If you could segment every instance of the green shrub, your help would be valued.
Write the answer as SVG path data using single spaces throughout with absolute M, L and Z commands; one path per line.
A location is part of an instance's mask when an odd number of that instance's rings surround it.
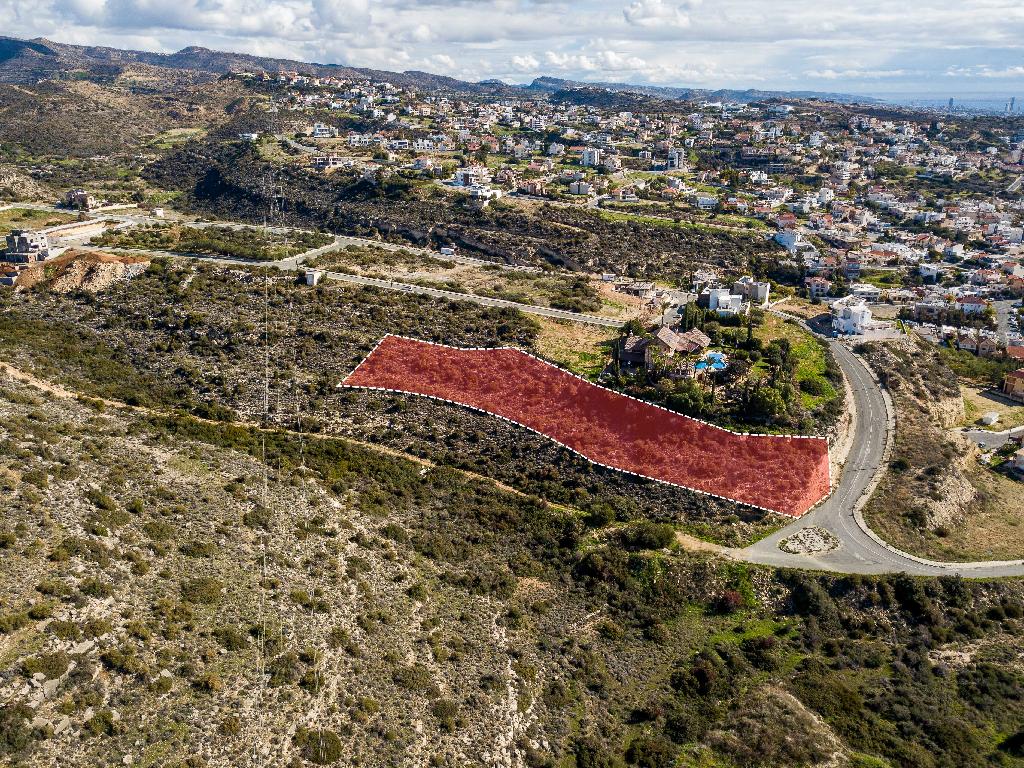
M 619 533 L 619 539 L 625 549 L 634 551 L 660 549 L 668 547 L 675 540 L 675 530 L 671 525 L 663 523 L 654 523 L 647 520 L 624 527 Z
M 217 550 L 217 546 L 212 542 L 197 540 L 193 540 L 179 546 L 179 550 L 184 556 L 195 558 L 205 558 L 213 556 Z
M 232 626 L 225 626 L 215 630 L 214 635 L 220 644 L 226 649 L 230 651 L 239 651 L 247 648 L 249 644 L 246 635 L 236 627 Z
M 303 759 L 318 765 L 328 765 L 338 762 L 343 755 L 343 745 L 337 734 L 330 730 L 325 729 L 317 730 L 310 730 L 302 728 L 297 731 L 294 737 L 294 742 L 298 746 Z
M 437 719 L 441 728 L 447 732 L 453 732 L 456 727 L 456 721 L 459 711 L 458 705 L 453 700 L 447 699 L 437 699 L 431 706 L 431 712 Z
M 85 722 L 84 726 L 87 732 L 94 736 L 109 736 L 115 734 L 115 722 L 112 714 L 110 710 L 103 709 L 96 713 L 92 718 Z
M 197 604 L 215 604 L 221 600 L 223 585 L 221 581 L 211 577 L 200 577 L 195 579 L 188 580 L 181 582 L 181 594 L 183 600 Z
M 79 591 L 84 595 L 99 599 L 103 599 L 111 596 L 114 592 L 113 587 L 110 583 L 94 577 L 80 582 L 78 586 Z
M 418 663 L 411 666 L 404 666 L 399 668 L 392 673 L 392 678 L 396 685 L 409 690 L 420 691 L 424 691 L 433 688 L 434 685 L 432 676 L 429 670 L 421 664 Z
M 23 662 L 22 667 L 25 674 L 31 676 L 41 672 L 47 679 L 58 679 L 67 671 L 70 661 L 66 653 L 59 651 L 54 653 L 30 657 Z

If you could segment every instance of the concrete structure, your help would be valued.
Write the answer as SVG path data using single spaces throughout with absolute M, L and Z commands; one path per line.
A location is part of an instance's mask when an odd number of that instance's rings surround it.
M 600 165 L 602 161 L 602 150 L 598 148 L 586 148 L 581 154 L 581 165 L 585 167 L 596 167 Z
M 873 285 L 865 283 L 855 283 L 850 286 L 850 291 L 851 295 L 869 302 L 876 302 L 880 299 L 881 293 L 881 289 Z
M 319 155 L 314 157 L 312 162 L 314 167 L 318 169 L 324 170 L 349 166 L 353 166 L 353 161 L 336 155 Z
M 827 296 L 831 288 L 831 282 L 826 278 L 819 276 L 805 277 L 805 284 L 807 288 L 809 297 L 813 299 Z
M 31 263 L 43 261 L 49 257 L 50 247 L 47 235 L 38 231 L 16 229 L 6 236 L 6 242 L 7 246 L 3 257 L 5 261 L 15 263 Z
M 770 290 L 770 283 L 766 281 L 755 281 L 752 276 L 744 276 L 734 283 L 732 289 L 734 294 L 738 294 L 751 303 L 761 305 L 768 303 Z
M 733 294 L 729 288 L 720 287 L 718 288 L 711 288 L 701 295 L 699 300 L 700 304 L 706 303 L 708 309 L 716 312 L 720 315 L 732 315 L 739 314 L 743 309 L 743 295 Z
M 487 168 L 483 166 L 466 166 L 455 171 L 454 182 L 456 186 L 469 187 L 480 185 L 485 185 L 491 183 L 491 176 Z
M 872 322 L 872 315 L 870 310 L 861 300 L 854 301 L 844 300 L 833 304 L 833 330 L 839 335 L 859 335 L 864 333 L 870 326 Z
M 88 211 L 99 207 L 99 201 L 91 194 L 80 188 L 76 188 L 68 191 L 65 195 L 63 202 L 66 207 L 84 211 Z

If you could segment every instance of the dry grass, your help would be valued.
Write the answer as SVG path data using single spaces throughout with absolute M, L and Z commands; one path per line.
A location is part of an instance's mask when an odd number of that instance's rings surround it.
M 980 494 L 965 523 L 937 540 L 928 550 L 939 559 L 967 560 L 999 560 L 1024 558 L 1024 484 L 985 468 L 973 461 L 969 461 L 966 470 L 967 478 Z
M 602 307 L 598 314 L 609 317 L 620 318 L 625 322 L 632 319 L 653 319 L 656 313 L 649 308 L 649 302 L 639 297 L 615 291 L 613 285 L 596 279 L 592 284 L 597 290 L 602 303 Z
M 563 365 L 576 374 L 593 378 L 603 370 L 610 354 L 610 345 L 618 334 L 614 329 L 563 322 L 541 317 L 534 318 L 540 327 L 540 332 L 535 342 L 535 349 L 544 358 Z
M 6 210 L 0 211 L 0 236 L 5 235 L 12 229 L 37 229 L 72 222 L 78 219 L 78 214 L 46 211 L 24 208 L 13 208 Z
M 774 306 L 776 310 L 802 318 L 807 319 L 828 313 L 827 308 L 822 304 L 813 304 L 809 301 L 797 297 L 793 297 L 788 299 L 784 302 Z
M 962 384 L 961 389 L 965 407 L 964 426 L 981 426 L 978 422 L 982 415 L 991 412 L 999 413 L 999 422 L 987 428 L 998 431 L 1024 425 L 1024 405 L 1013 403 L 988 389 Z

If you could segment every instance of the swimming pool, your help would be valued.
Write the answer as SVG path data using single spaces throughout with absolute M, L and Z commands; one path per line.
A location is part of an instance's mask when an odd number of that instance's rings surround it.
M 709 369 L 713 371 L 723 371 L 727 366 L 726 358 L 724 354 L 715 352 L 708 352 L 703 359 L 695 364 L 695 369 L 701 371 Z

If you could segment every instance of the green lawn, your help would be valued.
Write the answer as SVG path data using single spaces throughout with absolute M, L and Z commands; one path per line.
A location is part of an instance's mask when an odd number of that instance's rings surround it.
M 898 288 L 902 286 L 902 274 L 898 271 L 876 270 L 862 270 L 860 277 L 860 282 L 866 283 L 882 289 Z
M 755 333 L 766 342 L 786 337 L 790 342 L 792 351 L 797 360 L 795 377 L 798 382 L 810 379 L 817 380 L 821 392 L 818 396 L 801 391 L 801 402 L 804 407 L 811 410 L 836 397 L 837 393 L 833 383 L 826 378 L 826 351 L 811 334 L 799 326 L 785 321 L 773 315 L 766 314 L 763 325 Z M 763 363 L 758 363 L 757 368 L 763 369 Z

